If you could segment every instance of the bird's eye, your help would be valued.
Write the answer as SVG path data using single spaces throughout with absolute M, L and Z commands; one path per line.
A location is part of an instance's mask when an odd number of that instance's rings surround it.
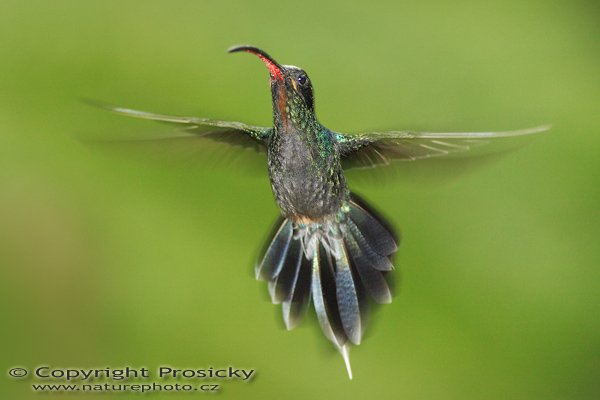
M 305 75 L 301 75 L 297 77 L 297 81 L 300 85 L 304 85 L 307 81 L 307 76 Z

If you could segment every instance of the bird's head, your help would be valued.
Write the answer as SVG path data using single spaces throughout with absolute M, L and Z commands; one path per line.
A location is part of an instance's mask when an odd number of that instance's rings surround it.
M 269 70 L 275 123 L 292 124 L 296 126 L 301 126 L 307 122 L 314 119 L 314 101 L 312 85 L 308 76 L 305 71 L 295 66 L 285 65 L 281 65 L 278 63 L 264 51 L 252 46 L 236 46 L 229 49 L 229 53 L 244 51 L 255 55 L 263 61 Z

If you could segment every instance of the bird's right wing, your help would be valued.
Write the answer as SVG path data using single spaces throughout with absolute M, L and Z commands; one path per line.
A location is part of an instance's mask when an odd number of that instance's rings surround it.
M 169 135 L 172 138 L 177 138 L 195 136 L 210 139 L 214 141 L 223 142 L 236 146 L 253 148 L 260 152 L 266 151 L 266 145 L 272 131 L 272 128 L 249 125 L 240 122 L 216 120 L 205 118 L 167 115 L 154 113 L 116 106 L 93 100 L 84 100 L 88 104 L 108 110 L 118 114 L 130 117 L 168 123 L 178 125 L 181 129 L 178 134 Z

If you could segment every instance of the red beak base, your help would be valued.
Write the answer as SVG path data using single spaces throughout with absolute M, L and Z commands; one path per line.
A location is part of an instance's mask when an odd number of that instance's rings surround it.
M 227 51 L 230 53 L 238 52 L 242 51 L 250 53 L 255 55 L 263 61 L 269 70 L 271 76 L 276 79 L 283 80 L 282 67 L 271 57 L 265 52 L 257 47 L 243 45 L 245 46 L 234 46 Z

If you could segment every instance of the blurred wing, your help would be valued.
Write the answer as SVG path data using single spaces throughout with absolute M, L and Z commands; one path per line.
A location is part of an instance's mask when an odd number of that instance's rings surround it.
M 502 138 L 520 137 L 545 131 L 549 129 L 549 125 L 513 131 L 489 132 L 466 132 L 462 133 L 454 132 L 443 133 L 402 131 L 376 132 L 354 135 L 336 133 L 344 168 L 369 168 L 381 165 L 386 165 L 395 160 L 412 161 L 428 158 L 445 156 L 451 154 L 466 151 L 478 146 L 483 145 Z
M 249 147 L 262 152 L 266 152 L 266 144 L 270 136 L 271 128 L 255 126 L 233 121 L 225 121 L 194 117 L 164 115 L 115 106 L 93 100 L 85 100 L 86 103 L 123 115 L 136 118 L 156 121 L 178 125 L 182 128 L 178 135 L 171 135 L 172 138 L 191 136 L 197 136 L 210 139 L 215 141 L 228 143 L 234 146 Z

